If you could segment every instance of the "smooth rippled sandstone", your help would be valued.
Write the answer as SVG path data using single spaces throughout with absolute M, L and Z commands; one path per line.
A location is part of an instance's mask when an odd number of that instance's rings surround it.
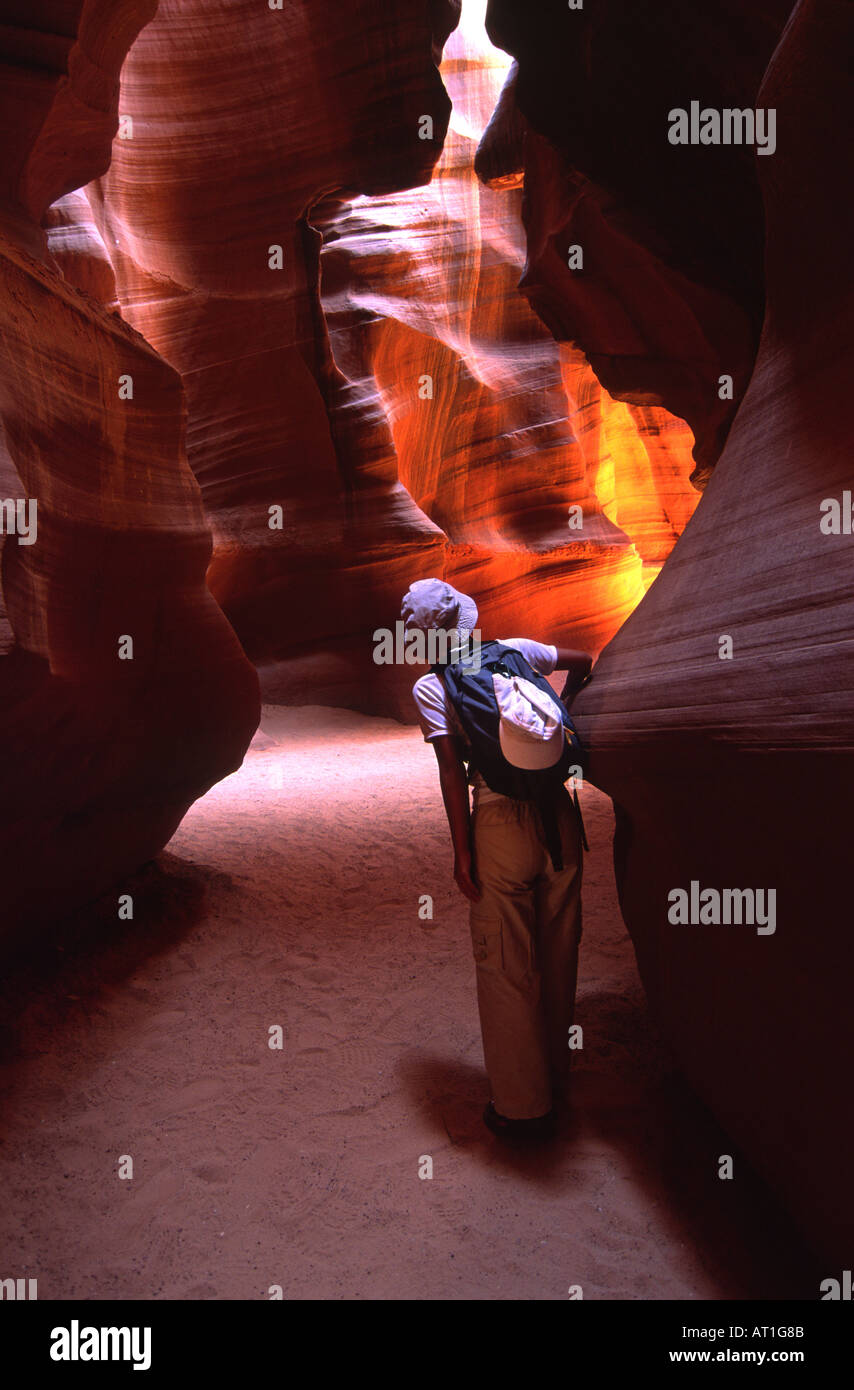
M 479 184 L 473 168 L 479 140 L 501 95 L 507 63 L 468 24 L 449 39 L 441 72 L 456 105 L 442 154 L 451 104 L 434 62 L 457 15 L 453 6 L 389 5 L 381 31 L 358 4 L 334 24 L 305 4 L 274 13 L 246 0 L 234 0 L 213 30 L 196 5 L 167 0 L 138 40 L 122 72 L 122 110 L 133 119 L 133 140 L 116 141 L 112 167 L 89 195 L 116 269 L 122 312 L 183 375 L 189 410 L 188 451 L 216 540 L 209 581 L 273 699 L 327 701 L 411 717 L 411 671 L 375 666 L 372 633 L 398 619 L 400 598 L 412 579 L 439 572 L 477 594 L 486 627 L 602 646 L 630 612 L 674 543 L 698 498 L 689 483 L 691 432 L 660 410 L 637 414 L 603 396 L 579 351 L 558 348 L 517 289 L 524 264 L 518 171 Z M 570 505 L 583 509 L 581 530 L 568 528 Z M 433 118 L 433 140 L 418 138 L 424 114 Z M 283 508 L 282 529 L 270 529 L 270 508 Z M 281 269 L 271 268 L 269 247 L 282 246 Z M 166 111 L 160 96 L 167 73 L 172 97 Z M 311 72 L 311 95 L 299 84 Z
M 749 1159 L 770 1179 L 813 1242 L 827 1255 L 829 1273 L 848 1267 L 854 1232 L 852 1113 L 843 1080 L 854 1048 L 854 1018 L 850 1005 L 850 808 L 854 761 L 854 591 L 851 535 L 824 533 L 822 505 L 851 489 L 850 397 L 854 373 L 854 217 L 849 196 L 854 117 L 850 72 L 854 49 L 854 6 L 842 0 L 802 0 L 763 82 L 759 101 L 778 110 L 778 153 L 758 161 L 767 214 L 767 312 L 755 373 L 702 501 L 656 583 L 600 659 L 594 679 L 573 707 L 593 749 L 592 780 L 613 796 L 619 810 L 616 861 L 622 909 L 633 937 L 645 984 L 689 1077 Z M 762 936 L 746 925 L 678 925 L 668 922 L 668 893 L 694 881 L 704 888 L 749 887 L 776 891 L 776 932 Z M 723 636 L 732 637 L 732 660 L 718 657 Z M 700 180 L 704 151 L 693 151 Z
M 4 538 L 0 637 L 4 756 L 0 825 L 6 927 L 34 923 L 108 888 L 160 849 L 192 801 L 239 763 L 258 718 L 257 677 L 222 609 L 275 699 L 339 702 L 379 712 L 406 709 L 412 672 L 374 666 L 371 631 L 394 621 L 410 580 L 439 571 L 480 598 L 484 627 L 600 646 L 621 625 L 575 710 L 592 750 L 592 777 L 618 804 L 617 872 L 622 902 L 648 990 L 689 1077 L 837 1269 L 848 1266 L 853 1235 L 851 1117 L 838 1081 L 852 1050 L 845 879 L 854 735 L 850 537 L 821 531 L 821 504 L 851 488 L 847 409 L 852 374 L 850 151 L 854 7 L 846 0 L 802 0 L 761 88 L 790 0 L 587 4 L 490 2 L 490 30 L 518 65 L 488 53 L 469 22 L 449 41 L 442 74 L 457 103 L 452 117 L 438 62 L 460 8 L 447 0 L 358 1 L 331 14 L 322 3 L 176 0 L 33 0 L 4 25 L 0 119 L 16 136 L 0 152 L 0 490 L 39 502 L 36 544 Z M 779 109 L 776 156 L 757 160 L 750 149 L 674 149 L 665 140 L 669 107 L 751 102 Z M 776 932 L 670 924 L 667 895 L 694 882 L 776 892 Z M 734 402 L 718 398 L 719 374 L 734 375 Z M 584 274 L 570 272 L 567 250 L 584 246 Z M 117 660 L 121 635 L 134 637 L 134 661 Z M 767 275 L 760 182 L 768 215 Z
M 47 237 L 47 248 L 51 258 L 61 271 L 65 280 L 109 308 L 118 310 L 115 275 L 107 249 L 93 218 L 89 202 L 84 191 L 78 190 L 67 195 L 49 208 L 41 221 Z
M 6 30 L 4 50 L 18 60 L 4 71 L 2 103 L 23 143 L 5 147 L 0 166 L 5 201 L 0 209 L 0 411 L 5 439 L 0 468 L 3 496 L 37 502 L 32 545 L 15 535 L 3 536 L 3 651 L 0 679 L 4 747 L 0 831 L 4 884 L 3 931 L 37 924 L 112 886 L 163 846 L 194 799 L 239 764 L 258 719 L 257 678 L 204 582 L 211 541 L 184 447 L 184 402 L 180 378 L 138 334 L 96 301 L 114 296 L 108 260 L 79 200 L 62 195 L 105 169 L 115 128 L 119 65 L 138 28 L 152 15 L 153 4 L 89 4 L 67 7 L 35 6 L 43 31 Z M 133 660 L 118 660 L 119 638 L 133 637 Z M 53 260 L 38 221 L 56 199 L 62 199 L 47 217 Z M 132 379 L 132 398 L 119 395 L 124 377 Z M 69 32 L 53 32 L 60 12 Z
M 371 679 L 379 680 L 369 633 L 379 620 L 396 617 L 411 571 L 441 568 L 442 535 L 399 484 L 381 410 L 359 411 L 350 439 L 344 419 L 333 432 L 326 403 L 337 374 L 324 330 L 318 291 L 318 236 L 307 219 L 313 205 L 332 189 L 349 188 L 372 194 L 428 181 L 447 125 L 449 102 L 434 61 L 459 11 L 455 4 L 398 3 L 388 6 L 379 24 L 375 4 L 363 0 L 335 18 L 318 5 L 288 4 L 279 12 L 249 0 L 229 0 L 215 21 L 199 4 L 165 0 L 127 58 L 122 77 L 122 108 L 133 120 L 133 140 L 117 141 L 110 172 L 88 193 L 115 266 L 122 312 L 183 376 L 188 406 L 188 457 L 200 485 L 216 547 L 208 582 L 261 674 L 267 696 L 372 705 Z M 433 140 L 418 139 L 422 114 L 434 120 Z
M 668 143 L 668 112 L 698 99 L 710 106 L 750 106 L 791 8 L 791 0 L 768 0 L 760 6 L 739 0 L 657 0 L 652 5 L 623 0 L 571 10 L 562 0 L 545 0 L 525 8 L 512 0 L 488 0 L 488 28 L 494 41 L 518 59 L 517 100 L 532 129 L 524 146 L 528 259 L 522 289 L 557 339 L 577 343 L 612 396 L 641 405 L 662 405 L 689 425 L 696 438 L 697 482 L 702 485 L 715 463 L 751 373 L 762 319 L 762 209 L 752 149 L 745 146 L 706 146 L 702 176 L 695 176 L 692 148 L 676 148 Z M 734 400 L 720 400 L 720 376 L 733 377 Z M 570 247 L 583 248 L 583 270 L 570 269 Z
M 450 129 L 431 185 L 417 192 L 350 201 L 320 217 L 325 243 L 321 259 L 322 300 L 334 358 L 345 377 L 344 401 L 356 386 L 363 400 L 378 398 L 390 426 L 400 479 L 417 504 L 446 535 L 445 572 L 454 584 L 478 596 L 483 624 L 490 632 L 530 631 L 534 636 L 601 647 L 637 602 L 673 545 L 699 497 L 688 481 L 692 437 L 684 424 L 653 408 L 642 416 L 604 394 L 580 351 L 558 347 L 517 290 L 525 259 L 520 189 L 505 156 L 499 176 L 489 169 L 487 187 L 475 175 L 483 134 L 496 107 L 509 104 L 502 86 L 506 65 L 472 26 L 451 35 L 441 69 L 454 105 Z

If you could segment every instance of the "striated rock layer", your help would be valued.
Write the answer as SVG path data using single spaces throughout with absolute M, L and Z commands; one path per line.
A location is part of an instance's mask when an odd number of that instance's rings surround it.
M 188 451 L 216 542 L 208 581 L 274 697 L 371 703 L 370 679 L 378 679 L 370 633 L 379 621 L 394 621 L 412 569 L 441 570 L 444 539 L 398 481 L 385 418 L 375 402 L 343 412 L 333 432 L 326 404 L 339 376 L 329 350 L 318 293 L 319 236 L 307 219 L 313 204 L 335 189 L 375 194 L 428 181 L 447 126 L 449 102 L 435 64 L 457 15 L 459 4 L 395 1 L 379 20 L 374 0 L 360 0 L 335 16 L 318 4 L 288 3 L 280 12 L 250 0 L 225 0 L 214 17 L 194 0 L 164 0 L 127 59 L 122 75 L 122 108 L 133 120 L 133 138 L 117 142 L 110 171 L 89 194 L 116 270 L 121 311 L 181 373 L 188 396 Z M 420 140 L 421 117 L 433 120 L 432 139 Z
M 281 701 L 320 700 L 411 716 L 411 672 L 375 667 L 372 633 L 396 621 L 402 594 L 414 578 L 440 572 L 477 594 L 485 624 L 601 646 L 627 616 L 660 566 L 697 500 L 689 483 L 691 435 L 685 426 L 651 407 L 637 415 L 605 398 L 578 351 L 558 349 L 517 290 L 523 264 L 518 167 L 474 173 L 478 143 L 500 95 L 507 63 L 486 43 L 474 4 L 448 45 L 441 72 L 455 103 L 444 154 L 451 103 L 435 64 L 460 7 L 394 3 L 377 26 L 367 0 L 332 25 L 315 4 L 293 4 L 274 12 L 248 0 L 229 0 L 216 24 L 189 0 L 164 0 L 123 68 L 122 109 L 133 121 L 133 138 L 117 141 L 112 167 L 89 195 L 116 271 L 122 312 L 182 374 L 189 404 L 188 453 L 216 539 L 208 581 L 260 671 L 266 695 Z M 512 154 L 493 129 L 492 165 Z M 507 95 L 499 135 L 518 118 Z M 581 508 L 581 529 L 568 528 L 570 504 Z
M 320 286 L 332 352 L 346 383 L 329 404 L 334 433 L 340 398 L 379 399 L 390 428 L 400 478 L 416 503 L 446 535 L 445 575 L 478 596 L 484 627 L 600 647 L 632 610 L 675 542 L 699 497 L 688 481 L 692 437 L 686 426 L 660 410 L 633 411 L 606 396 L 579 350 L 557 346 L 516 288 L 524 263 L 520 174 L 505 161 L 500 172 L 484 168 L 485 130 L 495 108 L 512 100 L 501 86 L 506 63 L 466 17 L 446 47 L 442 70 L 454 108 L 443 154 L 428 188 L 326 208 L 317 219 L 324 231 Z
M 0 155 L 0 344 L 0 412 L 5 440 L 0 456 L 2 497 L 36 505 L 30 538 L 4 524 L 2 564 L 4 605 L 0 689 L 4 742 L 0 827 L 6 933 L 66 911 L 82 899 L 121 883 L 121 876 L 161 849 L 194 799 L 239 764 L 258 719 L 257 678 L 204 582 L 211 541 L 184 448 L 184 403 L 180 378 L 141 337 L 96 301 L 115 295 L 109 262 L 80 201 L 62 195 L 105 169 L 116 124 L 119 65 L 133 37 L 154 11 L 155 4 L 93 0 L 74 6 L 31 5 L 26 27 L 4 29 L 3 113 L 21 137 Z M 38 219 L 59 198 L 49 218 L 52 257 Z M 122 638 L 132 638 L 133 659 L 118 659 Z
M 488 0 L 488 28 L 493 41 L 518 59 L 517 100 L 532 129 L 524 145 L 528 258 L 522 289 L 557 338 L 579 344 L 610 394 L 639 405 L 662 405 L 689 424 L 696 438 L 697 482 L 703 484 L 716 460 L 750 376 L 762 319 L 762 210 L 752 146 L 703 146 L 702 177 L 695 176 L 695 149 L 670 145 L 668 113 L 698 100 L 705 107 L 751 108 L 763 73 L 791 9 L 791 1 L 695 0 L 610 0 L 572 9 L 562 0 L 542 0 L 527 8 L 511 0 Z M 583 269 L 573 268 L 572 247 L 583 250 Z M 733 395 L 728 400 L 720 376 L 733 378 Z
M 607 649 L 574 710 L 593 750 L 592 779 L 614 797 L 619 813 L 616 861 L 622 908 L 634 940 L 644 981 L 691 1080 L 756 1166 L 771 1180 L 828 1262 L 828 1277 L 849 1266 L 854 1232 L 854 1133 L 846 1089 L 854 1036 L 850 1003 L 849 812 L 854 763 L 854 594 L 850 535 L 831 531 L 833 506 L 851 486 L 849 403 L 854 376 L 854 210 L 849 192 L 854 126 L 854 7 L 845 0 L 800 0 L 761 87 L 760 103 L 778 109 L 778 154 L 758 162 L 767 214 L 767 313 L 755 372 L 703 500 L 655 585 Z M 680 925 L 669 922 L 668 894 L 694 882 L 703 889 L 760 888 L 776 892 L 776 932 L 762 935 L 748 925 Z M 702 181 L 704 153 L 696 150 L 692 169 Z M 717 1155 L 708 1155 L 709 1181 L 716 1181 Z

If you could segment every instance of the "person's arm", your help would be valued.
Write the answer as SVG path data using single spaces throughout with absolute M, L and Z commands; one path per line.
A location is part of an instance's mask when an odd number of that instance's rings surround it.
M 439 767 L 441 789 L 451 834 L 455 857 L 454 878 L 461 891 L 471 901 L 479 901 L 481 892 L 475 880 L 471 846 L 469 795 L 460 739 L 453 736 L 441 736 L 431 740 Z
M 579 650 L 556 647 L 557 655 L 555 670 L 566 670 L 568 674 L 561 693 L 561 697 L 565 702 L 572 699 L 586 682 L 590 675 L 593 663 L 593 659 L 590 654 Z

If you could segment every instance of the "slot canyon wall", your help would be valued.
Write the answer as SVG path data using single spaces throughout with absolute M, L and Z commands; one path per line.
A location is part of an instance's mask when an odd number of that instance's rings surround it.
M 592 750 L 591 779 L 614 797 L 618 819 L 615 862 L 622 909 L 634 942 L 645 986 L 686 1073 L 745 1154 L 765 1174 L 834 1271 L 847 1266 L 854 1232 L 852 1116 L 844 1085 L 854 1045 L 846 875 L 854 746 L 854 590 L 849 535 L 826 533 L 822 504 L 852 486 L 847 404 L 854 375 L 854 278 L 851 265 L 854 7 L 849 0 L 800 0 L 774 54 L 773 30 L 788 18 L 788 5 L 747 7 L 658 5 L 633 24 L 631 5 L 596 6 L 584 31 L 554 8 L 535 17 L 492 0 L 489 28 L 519 59 L 519 105 L 553 143 L 545 173 L 538 145 L 528 194 L 529 291 L 558 336 L 572 332 L 611 389 L 652 395 L 675 409 L 680 398 L 697 435 L 700 458 L 720 427 L 714 382 L 719 363 L 734 361 L 728 337 L 698 370 L 691 409 L 671 365 L 690 360 L 682 325 L 695 314 L 710 343 L 707 290 L 727 297 L 731 322 L 754 324 L 757 305 L 768 299 L 757 362 L 748 383 L 743 370 L 725 448 L 697 509 L 655 585 L 606 649 L 573 710 Z M 719 63 L 728 83 L 761 72 L 759 95 L 742 88 L 746 103 L 777 110 L 777 149 L 773 157 L 750 154 L 764 199 L 767 232 L 763 273 L 745 175 L 724 202 L 718 180 L 725 151 L 669 148 L 663 137 L 669 110 L 694 98 L 727 104 L 708 64 Z M 642 304 L 634 343 L 622 344 L 622 325 L 595 311 L 635 267 L 649 268 L 647 220 L 653 200 L 669 191 L 680 195 L 666 266 L 649 272 L 668 277 L 676 311 L 664 319 L 651 296 Z M 702 889 L 761 888 L 776 892 L 776 931 L 761 936 L 750 925 L 682 925 L 669 922 L 670 893 L 694 882 Z M 601 208 L 620 225 L 604 238 L 603 265 L 582 288 L 561 272 L 561 245 L 600 228 Z M 583 148 L 574 109 L 559 109 L 552 86 L 559 38 L 586 74 L 587 87 L 569 86 L 590 116 Z M 609 108 L 607 72 L 626 78 L 620 34 L 634 55 L 636 79 Z M 634 236 L 624 261 L 610 259 L 615 237 Z M 758 42 L 749 71 L 729 60 L 751 52 L 744 25 Z M 747 279 L 732 274 L 745 242 Z M 665 197 L 657 227 L 666 228 L 671 204 Z M 581 216 L 586 202 L 594 202 L 594 221 Z
M 209 583 L 259 672 L 266 699 L 335 703 L 413 720 L 411 668 L 375 664 L 373 632 L 398 620 L 401 597 L 412 580 L 436 573 L 478 594 L 484 626 L 601 647 L 637 603 L 696 506 L 690 430 L 660 408 L 626 406 L 605 396 L 579 350 L 558 346 L 517 288 L 524 266 L 520 164 L 483 186 L 473 170 L 479 141 L 492 116 L 510 60 L 490 48 L 472 0 L 446 45 L 440 76 L 434 61 L 459 17 L 459 6 L 391 6 L 378 26 L 367 2 L 332 23 L 322 6 L 295 3 L 273 13 L 251 0 L 230 0 L 212 31 L 196 0 L 161 0 L 156 16 L 132 48 L 122 74 L 122 111 L 133 119 L 133 139 L 117 140 L 110 169 L 88 194 L 115 269 L 122 313 L 182 374 L 189 406 L 188 451 L 215 540 Z M 275 506 L 284 511 L 281 530 L 268 525 Z
M 4 158 L 3 498 L 34 498 L 39 512 L 36 544 L 4 534 L 0 683 L 12 755 L 4 766 L 3 858 L 14 870 L 5 924 L 28 926 L 113 885 L 166 841 L 191 801 L 239 763 L 258 718 L 258 678 L 268 699 L 340 703 L 412 719 L 410 667 L 376 665 L 372 632 L 395 623 L 402 593 L 412 580 L 438 571 L 478 592 L 485 624 L 601 647 L 637 603 L 696 506 L 689 428 L 657 407 L 612 401 L 576 347 L 556 343 L 517 288 L 524 262 L 520 168 L 524 123 L 504 79 L 511 60 L 489 48 L 475 1 L 441 69 L 458 103 L 444 153 L 452 105 L 436 64 L 461 12 L 454 0 L 391 5 L 378 25 L 370 0 L 333 15 L 324 6 L 227 0 L 214 13 L 194 0 L 0 5 Z M 133 661 L 118 659 L 121 637 L 134 637 Z
M 0 122 L 5 135 L 0 156 L 0 329 L 2 333 L 0 486 L 3 498 L 37 502 L 33 526 L 10 534 L 5 512 L 2 561 L 3 639 L 0 678 L 3 726 L 2 845 L 4 940 L 113 885 L 162 848 L 195 798 L 239 764 L 258 719 L 258 678 L 204 582 L 211 540 L 184 447 L 185 410 L 180 376 L 99 297 L 115 298 L 110 264 L 92 229 L 75 220 L 81 202 L 65 196 L 108 167 L 114 130 L 120 66 L 133 39 L 156 9 L 148 0 L 88 0 L 79 4 L 4 6 L 0 45 Z M 57 199 L 63 203 L 49 218 L 61 247 L 54 260 L 39 222 Z M 120 638 L 133 639 L 133 659 L 119 659 Z M 132 378 L 133 399 L 120 399 L 120 382 Z M 64 277 L 70 262 L 79 268 L 79 279 Z
M 3 539 L 0 687 L 6 738 L 0 840 L 9 889 L 5 926 L 32 926 L 114 885 L 164 845 L 192 801 L 239 763 L 258 721 L 259 686 L 268 700 L 340 704 L 410 718 L 411 670 L 374 664 L 372 631 L 393 625 L 409 582 L 436 572 L 477 595 L 485 632 L 511 631 L 606 651 L 575 710 L 592 750 L 591 776 L 616 802 L 618 888 L 647 989 L 688 1076 L 818 1245 L 836 1259 L 853 1234 L 850 1119 L 842 1120 L 838 1074 L 852 1047 L 845 992 L 844 791 L 851 768 L 851 588 L 845 538 L 821 533 L 819 503 L 845 485 L 843 391 L 851 376 L 851 206 L 835 197 L 850 157 L 851 0 L 800 0 L 782 42 L 792 0 L 631 3 L 488 3 L 489 49 L 476 22 L 484 5 L 425 0 L 333 6 L 301 0 L 277 11 L 253 0 L 118 0 L 0 0 L 0 114 L 3 126 L 1 237 L 0 494 L 38 499 L 37 544 Z M 778 107 L 778 149 L 765 160 L 746 147 L 677 149 L 666 143 L 666 111 L 693 101 Z M 777 890 L 777 933 L 668 924 L 667 893 L 696 880 L 709 887 L 760 886 Z M 134 661 L 117 660 L 120 635 L 134 635 Z M 570 270 L 571 246 L 584 247 L 584 271 Z M 733 660 L 718 659 L 721 636 L 732 637 Z M 733 400 L 720 398 L 721 375 L 733 376 Z

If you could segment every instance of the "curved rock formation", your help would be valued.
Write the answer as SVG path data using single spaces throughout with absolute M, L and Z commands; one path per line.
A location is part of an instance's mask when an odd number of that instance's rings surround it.
M 642 596 L 645 560 L 655 576 L 699 497 L 689 483 L 691 435 L 683 423 L 651 408 L 642 420 L 604 394 L 579 351 L 557 347 L 516 288 L 524 262 L 520 188 L 503 143 L 501 173 L 487 169 L 488 187 L 478 182 L 476 164 L 483 161 L 485 127 L 494 141 L 497 124 L 513 126 L 512 94 L 501 85 L 505 67 L 471 22 L 450 38 L 441 69 L 454 104 L 450 127 L 431 185 L 420 191 L 352 201 L 323 215 L 322 298 L 332 351 L 349 388 L 378 397 L 390 426 L 400 479 L 418 505 L 446 534 L 445 575 L 480 598 L 482 624 L 492 631 L 526 630 L 539 637 L 600 648 Z
M 854 771 L 854 596 L 850 534 L 832 529 L 838 505 L 843 529 L 851 485 L 849 401 L 854 372 L 854 210 L 849 194 L 854 111 L 850 74 L 854 51 L 854 6 L 844 0 L 800 0 L 762 85 L 759 101 L 777 109 L 778 153 L 758 162 L 767 214 L 767 312 L 756 368 L 719 463 L 697 510 L 654 587 L 605 652 L 574 709 L 593 750 L 591 778 L 614 797 L 619 810 L 616 862 L 621 899 L 645 983 L 689 1076 L 739 1144 L 775 1186 L 835 1272 L 849 1266 L 854 1230 L 851 1184 L 854 1132 L 844 1089 L 854 1038 L 850 1000 L 850 931 L 847 878 L 850 787 Z M 761 888 L 776 893 L 776 931 L 761 934 L 751 925 L 681 925 L 670 920 L 669 894 L 693 883 L 704 889 Z M 697 150 L 694 177 L 702 181 L 704 152 Z M 709 1155 L 709 1181 L 715 1181 L 717 1155 Z
M 79 190 L 67 195 L 52 205 L 41 220 L 47 235 L 47 247 L 53 262 L 59 267 L 66 281 L 108 307 L 118 309 L 115 273 L 106 247 L 95 224 L 85 191 Z
M 436 65 L 461 9 L 454 0 L 360 0 L 334 10 L 310 0 L 273 7 L 261 0 L 36 0 L 4 11 L 0 118 L 17 135 L 0 151 L 0 513 L 3 523 L 0 695 L 6 744 L 1 801 L 5 926 L 30 925 L 110 886 L 161 847 L 193 799 L 239 763 L 258 718 L 258 680 L 222 610 L 226 610 L 271 697 L 407 711 L 411 671 L 374 666 L 372 630 L 393 624 L 410 581 L 436 571 L 478 594 L 484 627 L 598 646 L 622 623 L 575 708 L 592 751 L 591 776 L 618 804 L 618 886 L 644 979 L 689 1077 L 837 1269 L 850 1265 L 854 1210 L 848 1181 L 854 1142 L 838 1079 L 849 1053 L 846 811 L 854 750 L 850 477 L 847 408 L 852 369 L 852 207 L 844 168 L 851 158 L 854 8 L 849 0 L 800 0 L 775 53 L 792 1 L 601 0 L 574 11 L 562 0 L 489 0 L 491 35 L 517 59 L 512 71 L 483 48 L 466 18 L 442 66 L 456 105 L 444 154 L 451 104 Z M 779 114 L 774 158 L 741 147 L 675 147 L 667 140 L 668 112 L 697 100 L 718 107 L 773 107 Z M 674 893 L 711 895 L 763 893 L 758 924 L 682 923 L 672 917 Z M 687 429 L 705 495 L 694 517 Z
M 239 764 L 258 718 L 257 678 L 204 583 L 211 542 L 183 445 L 184 405 L 180 378 L 141 337 L 95 299 L 112 295 L 112 282 L 93 231 L 80 222 L 81 201 L 65 199 L 49 218 L 55 262 L 38 223 L 49 203 L 105 169 L 116 124 L 119 65 L 136 32 L 154 11 L 154 3 L 91 2 L 62 7 L 59 33 L 51 24 L 58 7 L 37 4 L 26 29 L 4 30 L 3 114 L 14 119 L 23 143 L 5 147 L 0 170 L 5 199 L 0 210 L 0 409 L 7 451 L 0 472 L 5 498 L 24 505 L 4 510 L 3 589 L 8 624 L 0 673 L 4 743 L 1 840 L 4 871 L 4 930 L 29 926 L 107 888 L 162 847 L 194 799 Z
M 122 312 L 182 374 L 189 404 L 188 451 L 216 542 L 208 581 L 260 671 L 268 697 L 372 704 L 372 627 L 396 615 L 413 567 L 441 568 L 442 533 L 417 508 L 398 481 L 385 421 L 375 402 L 351 399 L 332 429 L 326 403 L 338 375 L 329 353 L 318 297 L 318 237 L 307 219 L 313 204 L 333 190 L 352 189 L 371 194 L 427 182 L 441 147 L 450 106 L 435 63 L 460 7 L 452 0 L 387 5 L 379 24 L 374 0 L 359 0 L 333 19 L 324 7 L 302 2 L 274 10 L 253 0 L 227 0 L 213 24 L 208 10 L 186 0 L 163 0 L 122 70 L 122 109 L 133 122 L 133 138 L 117 142 L 111 170 L 89 194 L 116 269 Z
M 601 646 L 627 616 L 662 563 L 694 505 L 688 428 L 652 408 L 636 416 L 604 399 L 578 351 L 560 352 L 516 289 L 523 264 L 518 170 L 482 171 L 492 187 L 481 187 L 473 169 L 479 141 L 499 97 L 507 63 L 474 36 L 470 19 L 450 41 L 442 68 L 456 107 L 443 151 L 451 104 L 434 64 L 460 7 L 396 3 L 375 26 L 365 0 L 337 27 L 307 3 L 272 12 L 248 0 L 232 0 L 213 30 L 195 3 L 164 0 L 123 68 L 122 111 L 133 123 L 133 138 L 118 141 L 111 169 L 89 194 L 116 270 L 122 311 L 183 375 L 189 401 L 188 453 L 216 539 L 209 583 L 259 670 L 269 699 L 341 703 L 412 718 L 409 671 L 376 668 L 372 633 L 398 619 L 401 594 L 416 577 L 440 572 L 478 594 L 485 624 Z M 498 124 L 520 120 L 506 92 Z M 222 83 L 239 92 L 239 129 Z M 582 510 L 580 530 L 567 526 L 570 504 Z M 160 94 L 167 73 L 173 95 L 166 113 Z M 311 101 L 301 84 L 312 73 Z
M 696 438 L 697 482 L 702 485 L 718 456 L 752 370 L 762 315 L 762 211 L 752 149 L 744 145 L 704 146 L 703 174 L 695 177 L 694 150 L 669 144 L 668 112 L 697 100 L 710 107 L 752 107 L 761 77 L 791 9 L 791 0 L 767 0 L 759 6 L 739 0 L 658 0 L 653 6 L 618 0 L 572 9 L 562 0 L 543 0 L 527 9 L 510 0 L 488 0 L 488 28 L 493 41 L 518 59 L 517 100 L 533 129 L 524 145 L 528 257 L 523 290 L 558 340 L 578 343 L 611 395 L 640 405 L 662 405 L 689 424 Z M 721 399 L 720 377 L 733 377 L 733 397 Z M 570 248 L 583 249 L 583 269 L 571 268 Z

